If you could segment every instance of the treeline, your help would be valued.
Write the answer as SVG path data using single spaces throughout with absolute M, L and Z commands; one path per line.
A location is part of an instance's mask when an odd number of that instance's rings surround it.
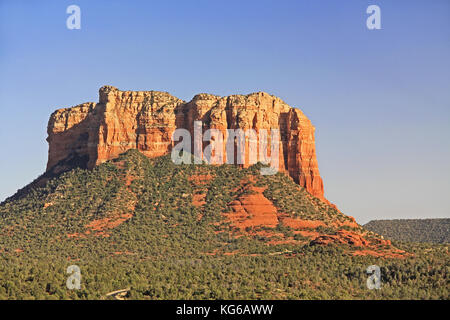
M 450 243 L 450 219 L 396 219 L 394 220 L 373 220 L 363 226 L 369 230 L 384 236 L 385 238 L 399 241 L 416 242 L 445 243 Z

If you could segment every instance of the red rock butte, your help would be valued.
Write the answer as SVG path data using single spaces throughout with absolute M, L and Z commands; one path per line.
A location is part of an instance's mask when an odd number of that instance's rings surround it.
M 75 163 L 79 166 L 89 169 L 105 161 L 115 158 L 120 154 L 130 149 L 137 149 L 150 158 L 168 154 L 176 143 L 172 141 L 172 133 L 178 128 L 188 129 L 193 137 L 194 121 L 202 121 L 204 125 L 203 130 L 214 128 L 223 131 L 225 142 L 227 138 L 227 129 L 254 129 L 257 133 L 261 129 L 278 129 L 281 137 L 279 168 L 285 172 L 312 195 L 324 200 L 323 182 L 319 172 L 315 148 L 314 127 L 301 110 L 289 106 L 279 98 L 263 92 L 259 92 L 246 95 L 233 95 L 222 97 L 210 94 L 197 94 L 189 103 L 175 97 L 166 92 L 152 91 L 123 91 L 111 86 L 103 86 L 99 91 L 99 102 L 84 103 L 70 108 L 58 109 L 51 115 L 48 125 L 49 156 L 47 166 L 47 171 L 59 172 L 60 168 Z M 247 154 L 244 166 L 249 166 Z M 245 149 L 248 150 L 248 140 Z

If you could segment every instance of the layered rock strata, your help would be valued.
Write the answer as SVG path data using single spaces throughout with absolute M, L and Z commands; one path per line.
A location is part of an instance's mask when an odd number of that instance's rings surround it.
M 57 172 L 73 165 L 89 169 L 100 163 L 116 157 L 129 149 L 137 149 L 149 157 L 156 157 L 169 153 L 177 142 L 172 142 L 172 133 L 179 128 L 187 129 L 194 137 L 194 121 L 203 121 L 202 133 L 211 128 L 219 129 L 223 133 L 225 143 L 228 138 L 226 129 L 254 129 L 257 134 L 263 129 L 267 130 L 270 137 L 270 129 L 278 129 L 280 134 L 279 169 L 287 173 L 301 186 L 316 197 L 324 199 L 323 181 L 320 176 L 316 157 L 314 133 L 315 129 L 308 118 L 299 109 L 290 107 L 279 98 L 263 92 L 259 92 L 246 95 L 233 95 L 224 97 L 208 94 L 198 94 L 188 103 L 165 92 L 151 91 L 123 91 L 111 86 L 105 86 L 99 89 L 99 102 L 82 104 L 69 108 L 56 110 L 51 116 L 48 125 L 49 156 L 46 170 Z M 244 166 L 251 164 L 248 151 L 245 156 Z M 251 140 L 247 136 L 245 143 L 247 151 Z

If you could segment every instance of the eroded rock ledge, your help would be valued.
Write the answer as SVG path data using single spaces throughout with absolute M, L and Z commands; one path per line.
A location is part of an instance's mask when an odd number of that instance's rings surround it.
M 176 128 L 184 128 L 190 131 L 193 136 L 193 121 L 200 120 L 204 125 L 203 131 L 213 127 L 226 133 L 226 129 L 265 129 L 279 129 L 281 137 L 279 169 L 286 172 L 301 186 L 316 197 L 324 199 L 323 181 L 320 176 L 315 151 L 314 127 L 301 110 L 291 107 L 278 98 L 264 92 L 259 92 L 246 95 L 234 95 L 223 97 L 210 94 L 198 94 L 188 103 L 165 92 L 151 91 L 123 91 L 111 86 L 105 86 L 99 89 L 99 103 L 85 103 L 69 108 L 56 110 L 51 116 L 48 125 L 49 156 L 46 170 L 57 172 L 75 166 L 91 168 L 98 164 L 115 157 L 129 149 L 137 149 L 149 157 L 156 157 L 169 153 L 173 146 L 171 135 Z

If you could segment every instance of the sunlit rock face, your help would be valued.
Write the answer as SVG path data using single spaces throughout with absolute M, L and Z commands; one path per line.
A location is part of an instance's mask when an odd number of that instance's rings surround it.
M 280 134 L 279 169 L 287 173 L 301 186 L 316 197 L 324 199 L 324 190 L 317 163 L 315 148 L 314 128 L 309 119 L 298 109 L 291 107 L 278 98 L 261 91 L 247 95 L 234 95 L 223 97 L 210 94 L 198 94 L 188 103 L 165 92 L 151 91 L 123 91 L 111 86 L 105 86 L 99 89 L 99 103 L 85 103 L 74 107 L 56 110 L 51 116 L 48 125 L 49 156 L 46 170 L 57 172 L 73 165 L 89 169 L 100 163 L 116 157 L 129 149 L 137 149 L 150 158 L 168 154 L 176 143 L 172 141 L 172 133 L 178 128 L 187 129 L 194 137 L 194 121 L 202 121 L 202 131 L 212 128 L 220 130 L 227 142 L 227 129 L 255 129 L 257 140 L 261 129 L 266 129 L 270 135 L 270 129 L 278 129 Z M 249 165 L 249 152 L 245 154 L 244 167 Z M 248 137 L 245 143 L 248 151 L 249 143 Z M 224 155 L 226 162 L 226 151 Z

